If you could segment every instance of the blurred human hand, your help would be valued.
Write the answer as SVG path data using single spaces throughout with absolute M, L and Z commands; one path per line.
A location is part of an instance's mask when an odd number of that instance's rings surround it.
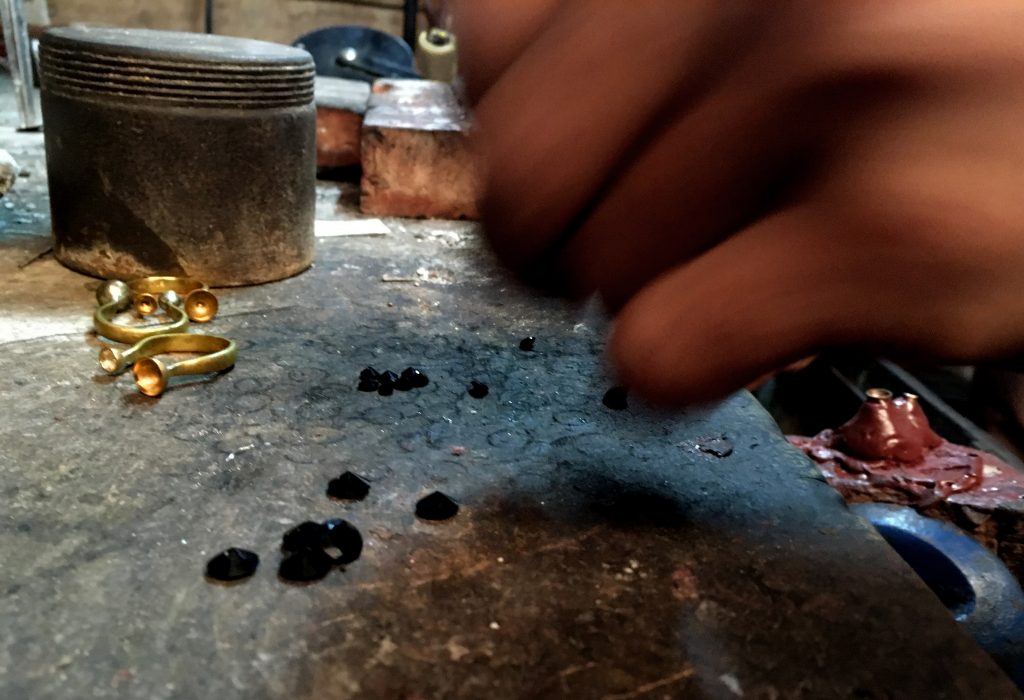
M 635 3 L 587 0 L 452 0 L 463 74 L 475 113 L 484 184 L 481 203 L 486 231 L 502 259 L 525 275 L 577 296 L 597 291 L 616 315 L 610 351 L 625 384 L 656 400 L 675 403 L 715 398 L 800 357 L 831 347 L 855 345 L 888 352 L 962 361 L 1004 356 L 1024 350 L 1024 130 L 1024 5 L 1017 0 L 866 0 L 749 2 L 712 0 L 647 0 Z

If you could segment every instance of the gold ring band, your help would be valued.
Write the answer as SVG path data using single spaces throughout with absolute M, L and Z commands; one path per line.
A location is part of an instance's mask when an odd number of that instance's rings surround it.
M 223 337 L 183 333 L 174 333 L 149 337 L 122 351 L 115 348 L 105 347 L 100 351 L 100 365 L 110 373 L 115 373 L 132 363 L 133 376 L 140 391 L 149 396 L 158 396 L 163 392 L 170 377 L 177 376 L 205 374 L 224 371 L 235 364 L 237 351 L 235 343 Z M 202 353 L 197 357 L 167 363 L 154 357 L 166 353 Z
M 169 323 L 149 326 L 130 326 L 114 323 L 112 319 L 117 313 L 127 310 L 131 304 L 131 297 L 127 295 L 115 298 L 111 301 L 98 307 L 94 314 L 94 328 L 99 335 L 114 341 L 133 344 L 151 336 L 184 331 L 188 327 L 189 319 L 184 310 L 180 305 L 180 299 L 172 290 L 161 294 L 159 304 L 173 320 Z

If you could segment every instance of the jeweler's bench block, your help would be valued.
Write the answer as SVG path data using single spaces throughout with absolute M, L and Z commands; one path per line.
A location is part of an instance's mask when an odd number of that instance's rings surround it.
M 469 148 L 468 121 L 450 86 L 446 83 L 416 80 L 381 80 L 374 84 L 364 122 L 362 136 L 362 163 L 363 167 L 361 208 L 364 213 L 372 215 L 459 219 L 478 219 L 477 203 L 478 180 Z
M 364 82 L 331 77 L 318 76 L 315 83 L 317 168 L 334 168 L 359 165 L 361 153 L 361 133 L 370 93 L 370 86 Z

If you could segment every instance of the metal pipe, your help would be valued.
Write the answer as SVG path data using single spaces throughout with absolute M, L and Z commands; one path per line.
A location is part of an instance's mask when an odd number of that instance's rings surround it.
M 214 0 L 205 0 L 204 13 L 204 30 L 206 34 L 210 34 L 214 33 Z
M 38 96 L 34 89 L 30 38 L 21 0 L 0 0 L 0 19 L 2 19 L 4 40 L 7 48 L 7 57 L 17 98 L 20 122 L 19 130 L 38 130 L 42 124 Z

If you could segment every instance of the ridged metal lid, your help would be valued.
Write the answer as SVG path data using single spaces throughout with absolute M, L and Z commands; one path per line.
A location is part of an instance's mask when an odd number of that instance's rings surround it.
M 65 96 L 91 96 L 138 101 L 169 102 L 232 108 L 281 107 L 312 103 L 314 91 L 314 63 L 307 51 L 267 42 L 224 36 L 150 30 L 97 27 L 63 27 L 47 30 L 40 41 L 41 80 L 44 91 Z

